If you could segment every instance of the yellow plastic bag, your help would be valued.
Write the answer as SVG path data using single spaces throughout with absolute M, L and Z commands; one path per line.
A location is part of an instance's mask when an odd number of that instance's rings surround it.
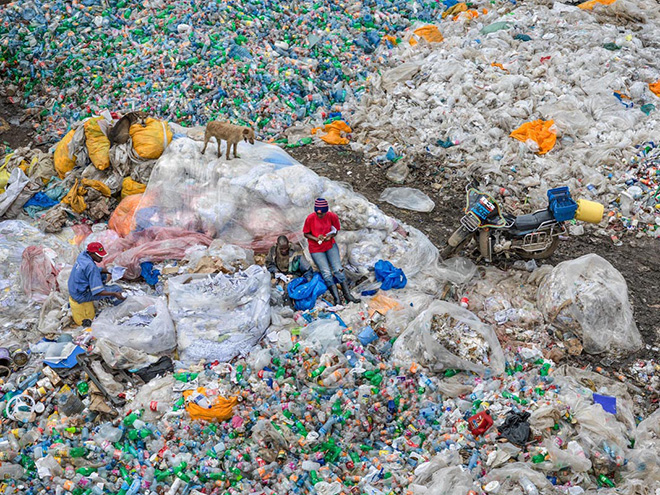
M 196 420 L 215 421 L 224 421 L 230 419 L 233 415 L 233 407 L 237 405 L 238 401 L 237 397 L 232 397 L 228 399 L 221 397 L 216 397 L 211 408 L 204 408 L 194 403 L 187 403 L 186 408 L 192 419 Z M 194 392 L 189 390 L 188 390 L 183 392 L 183 396 L 187 398 Z M 203 394 L 207 393 L 203 387 L 199 387 L 197 391 Z
M 87 187 L 92 188 L 98 191 L 106 197 L 110 197 L 112 193 L 109 187 L 100 181 L 83 178 L 82 181 L 82 185 Z
M 146 189 L 146 185 L 133 180 L 129 177 L 126 177 L 123 181 L 122 185 L 121 200 L 128 196 L 138 194 L 142 194 Z
M 79 214 L 83 213 L 87 206 L 83 196 L 86 192 L 86 191 L 77 178 L 73 186 L 66 195 L 61 201 L 62 203 L 70 205 L 73 211 Z
M 13 153 L 6 155 L 4 163 L 0 167 L 0 194 L 4 193 L 9 179 L 11 174 L 7 170 L 7 165 Z
M 57 145 L 53 157 L 56 170 L 60 179 L 64 178 L 66 174 L 74 168 L 76 163 L 76 157 L 74 154 L 73 158 L 69 158 L 68 147 L 75 133 L 75 129 L 71 129 Z
M 428 25 L 419 28 L 414 31 L 412 36 L 409 41 L 410 45 L 414 46 L 414 45 L 418 44 L 420 38 L 422 38 L 429 43 L 433 43 L 442 42 L 444 39 L 442 35 L 437 27 L 433 25 Z
M 590 0 L 578 5 L 578 7 L 584 10 L 591 10 L 598 4 L 605 5 L 609 5 L 613 4 L 617 0 Z
M 86 143 L 87 148 L 90 159 L 95 167 L 100 170 L 106 170 L 110 165 L 110 159 L 109 155 L 110 141 L 100 127 L 98 121 L 103 120 L 103 117 L 96 117 L 88 119 L 84 124 Z
M 344 121 L 338 120 L 324 126 L 324 130 L 327 134 L 321 137 L 322 140 L 329 144 L 336 145 L 344 145 L 349 143 L 349 139 L 341 136 L 341 132 L 348 133 L 352 132 L 352 130 Z M 314 128 L 311 132 L 314 134 L 321 128 Z
M 95 318 L 95 310 L 93 302 L 78 303 L 69 296 L 69 301 L 72 313 L 72 317 L 74 321 L 77 325 L 82 325 L 83 320 L 87 319 L 92 320 Z
M 649 87 L 650 91 L 654 93 L 656 96 L 660 97 L 660 80 L 656 81 L 658 82 L 653 83 L 649 83 Z
M 510 134 L 510 136 L 520 141 L 525 142 L 531 140 L 537 143 L 539 149 L 538 154 L 545 154 L 553 148 L 556 142 L 556 132 L 553 120 L 546 121 L 540 120 L 525 123 Z
M 450 16 L 464 12 L 468 10 L 467 4 L 465 3 L 457 3 L 443 12 L 441 16 L 444 19 L 449 16 Z
M 172 132 L 167 122 L 149 118 L 147 118 L 145 127 L 138 123 L 131 126 L 129 132 L 132 139 L 134 151 L 143 159 L 158 159 L 172 140 Z

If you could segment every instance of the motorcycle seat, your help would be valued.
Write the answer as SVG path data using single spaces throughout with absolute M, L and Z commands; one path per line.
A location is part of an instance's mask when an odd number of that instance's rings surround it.
M 515 221 L 512 229 L 519 231 L 531 231 L 537 229 L 542 224 L 548 221 L 554 221 L 555 219 L 551 211 L 549 210 L 543 210 L 531 214 L 521 215 L 515 218 Z

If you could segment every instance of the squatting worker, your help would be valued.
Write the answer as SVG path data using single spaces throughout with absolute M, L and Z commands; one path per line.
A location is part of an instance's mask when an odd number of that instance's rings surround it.
M 78 303 L 83 303 L 105 299 L 110 299 L 115 305 L 120 303 L 126 298 L 121 294 L 122 289 L 117 285 L 104 286 L 104 282 L 109 275 L 108 270 L 100 268 L 95 264 L 101 262 L 107 253 L 102 244 L 98 242 L 93 242 L 88 245 L 86 250 L 79 255 L 72 269 L 68 282 L 68 288 L 71 298 Z
M 317 198 L 314 205 L 314 212 L 306 218 L 303 228 L 303 233 L 309 241 L 309 250 L 313 260 L 320 272 L 322 277 L 332 296 L 336 305 L 341 303 L 335 280 L 340 284 L 342 291 L 347 302 L 360 302 L 350 294 L 341 262 L 339 250 L 334 239 L 340 228 L 340 223 L 337 215 L 329 210 L 328 202 L 322 198 Z
M 311 281 L 313 273 L 311 265 L 297 244 L 292 245 L 286 236 L 282 235 L 278 237 L 276 245 L 272 246 L 269 251 L 266 260 L 266 266 L 272 277 L 288 283 L 295 277 L 304 277 L 308 282 Z

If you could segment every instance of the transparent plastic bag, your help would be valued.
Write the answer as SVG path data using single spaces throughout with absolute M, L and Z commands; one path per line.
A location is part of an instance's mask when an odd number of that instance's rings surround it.
M 580 337 L 586 352 L 594 354 L 606 352 L 634 351 L 642 347 L 642 341 L 634 319 L 626 282 L 622 275 L 608 262 L 596 254 L 589 254 L 576 259 L 563 262 L 556 266 L 544 280 L 538 289 L 537 302 L 547 321 L 559 328 L 571 331 Z
M 142 351 L 126 346 L 120 345 L 105 339 L 98 339 L 95 346 L 95 350 L 99 353 L 106 364 L 113 368 L 124 369 L 139 369 L 149 365 L 157 361 L 157 357 L 149 355 Z
M 220 273 L 216 275 L 182 275 L 169 279 L 169 308 L 176 325 L 179 355 L 182 361 L 188 363 L 195 363 L 202 359 L 228 361 L 238 355 L 246 355 L 263 336 L 271 321 L 270 298 L 270 274 L 262 267 L 254 265 L 245 270 L 231 275 Z
M 407 329 L 396 341 L 393 348 L 393 356 L 396 362 L 403 363 L 416 362 L 436 372 L 446 369 L 463 369 L 483 373 L 489 368 L 493 373 L 500 374 L 504 372 L 505 361 L 503 353 L 496 335 L 491 327 L 481 322 L 473 313 L 457 305 L 441 301 L 434 301 L 411 322 Z M 436 315 L 440 316 L 445 333 L 441 341 L 435 337 L 431 327 Z M 454 346 L 453 352 L 447 349 L 447 345 Z M 464 357 L 459 357 L 455 352 L 465 353 Z
M 23 251 L 20 272 L 21 283 L 24 292 L 28 297 L 37 301 L 44 301 L 52 290 L 56 290 L 58 286 L 57 282 L 58 270 L 53 263 L 57 255 L 53 250 L 39 246 L 30 246 Z
M 148 296 L 130 296 L 120 305 L 105 309 L 92 323 L 92 334 L 97 338 L 103 338 L 120 345 L 143 351 L 149 354 L 157 354 L 173 350 L 176 346 L 176 334 L 173 322 L 168 310 L 165 298 L 156 298 Z
M 396 188 L 386 188 L 379 197 L 379 201 L 384 201 L 393 205 L 399 208 L 420 212 L 431 212 L 435 207 L 435 203 L 428 196 L 418 189 L 407 187 L 400 187 Z

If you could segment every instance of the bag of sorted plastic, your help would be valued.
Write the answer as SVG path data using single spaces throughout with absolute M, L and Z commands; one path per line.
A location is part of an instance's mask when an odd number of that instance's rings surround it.
M 143 351 L 149 354 L 155 354 L 173 350 L 176 346 L 176 335 L 173 321 L 170 315 L 165 298 L 156 298 L 148 296 L 128 297 L 122 304 L 104 310 L 92 325 L 92 334 L 97 338 L 103 338 L 120 345 Z
M 485 324 L 471 312 L 457 305 L 442 301 L 434 301 L 411 322 L 407 329 L 396 341 L 393 348 L 394 361 L 403 365 L 415 362 L 436 372 L 446 369 L 460 369 L 483 373 L 488 369 L 497 374 L 503 373 L 505 366 L 504 355 L 496 335 L 490 326 Z
M 262 267 L 253 264 L 246 270 L 229 275 L 221 273 L 214 275 L 188 274 L 171 278 L 168 282 L 169 300 L 169 307 L 177 329 L 178 348 L 181 361 L 187 363 L 195 363 L 202 359 L 210 360 L 228 361 L 238 355 L 246 355 L 263 336 L 270 323 L 271 318 L 270 299 L 270 274 Z
M 582 341 L 584 349 L 587 353 L 595 354 L 605 352 L 635 351 L 642 346 L 642 340 L 634 319 L 626 282 L 622 275 L 606 260 L 595 254 L 589 254 L 579 258 L 559 263 L 544 280 L 538 289 L 537 298 L 538 307 L 542 311 L 547 322 L 562 330 L 575 333 Z

